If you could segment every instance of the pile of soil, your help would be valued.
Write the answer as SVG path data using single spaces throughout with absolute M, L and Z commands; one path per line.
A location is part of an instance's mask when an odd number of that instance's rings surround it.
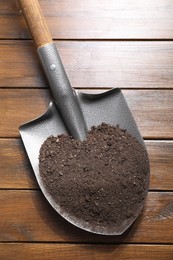
M 146 195 L 146 190 L 148 187 L 148 174 L 149 164 L 147 154 L 145 148 L 133 137 L 124 130 L 117 127 L 111 126 L 104 123 L 96 127 L 92 127 L 87 136 L 86 140 L 82 142 L 69 136 L 63 135 L 56 137 L 51 136 L 44 142 L 40 150 L 39 163 L 39 168 L 41 177 L 47 190 L 52 196 L 55 201 L 61 206 L 61 208 L 72 215 L 89 223 L 93 226 L 95 225 L 104 227 L 111 226 L 117 226 L 127 219 L 135 216 L 136 212 L 141 206 Z

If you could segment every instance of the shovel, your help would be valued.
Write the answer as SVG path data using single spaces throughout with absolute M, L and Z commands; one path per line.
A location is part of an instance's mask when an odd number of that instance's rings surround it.
M 125 129 L 145 147 L 145 145 L 124 97 L 120 89 L 114 89 L 98 94 L 90 94 L 78 92 L 72 88 L 69 81 L 55 45 L 53 42 L 44 18 L 37 0 L 18 0 L 36 46 L 38 54 L 46 76 L 48 80 L 54 101 L 50 102 L 48 109 L 43 115 L 36 119 L 20 126 L 19 130 L 27 153 L 39 185 L 44 195 L 53 208 L 64 218 L 75 226 L 93 233 L 105 235 L 120 235 L 132 224 L 139 214 L 145 203 L 141 203 L 141 207 L 134 213 L 135 217 L 134 216 L 122 222 L 120 226 L 117 228 L 108 229 L 100 227 L 93 227 L 81 219 L 77 219 L 69 214 L 58 205 L 44 187 L 39 171 L 39 151 L 42 144 L 49 136 L 54 135 L 68 134 L 82 141 L 86 138 L 87 132 L 93 125 L 97 126 L 103 122 L 115 126 L 119 125 L 121 129 Z M 148 181 L 149 179 L 149 168 L 148 170 Z M 148 189 L 146 189 L 146 194 L 147 196 Z

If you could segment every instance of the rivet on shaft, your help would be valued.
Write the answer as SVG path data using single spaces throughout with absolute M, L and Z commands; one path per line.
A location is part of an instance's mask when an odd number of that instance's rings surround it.
M 56 69 L 56 65 L 55 64 L 51 64 L 50 66 L 50 70 L 53 71 Z

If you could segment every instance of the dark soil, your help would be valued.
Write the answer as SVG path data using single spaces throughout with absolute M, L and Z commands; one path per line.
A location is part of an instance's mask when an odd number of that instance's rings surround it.
M 124 130 L 103 123 L 102 125 L 92 128 L 88 133 L 87 140 L 82 142 L 73 139 L 72 137 L 63 135 L 56 137 L 51 136 L 44 142 L 40 150 L 39 165 L 40 174 L 47 190 L 52 196 L 55 201 L 67 212 L 80 219 L 84 220 L 92 225 L 100 225 L 104 227 L 114 225 L 118 226 L 123 221 L 131 217 L 135 217 L 136 212 L 140 207 L 146 195 L 146 190 L 148 187 L 148 178 L 149 164 L 147 154 L 145 148 L 135 139 Z

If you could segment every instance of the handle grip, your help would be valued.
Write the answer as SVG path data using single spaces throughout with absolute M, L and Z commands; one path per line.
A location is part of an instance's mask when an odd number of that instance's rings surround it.
M 35 43 L 37 48 L 38 48 L 45 45 L 46 44 L 53 42 L 52 38 L 50 33 L 46 22 L 40 7 L 38 0 L 18 0 L 20 6 L 24 16 L 29 29 L 33 39 Z

